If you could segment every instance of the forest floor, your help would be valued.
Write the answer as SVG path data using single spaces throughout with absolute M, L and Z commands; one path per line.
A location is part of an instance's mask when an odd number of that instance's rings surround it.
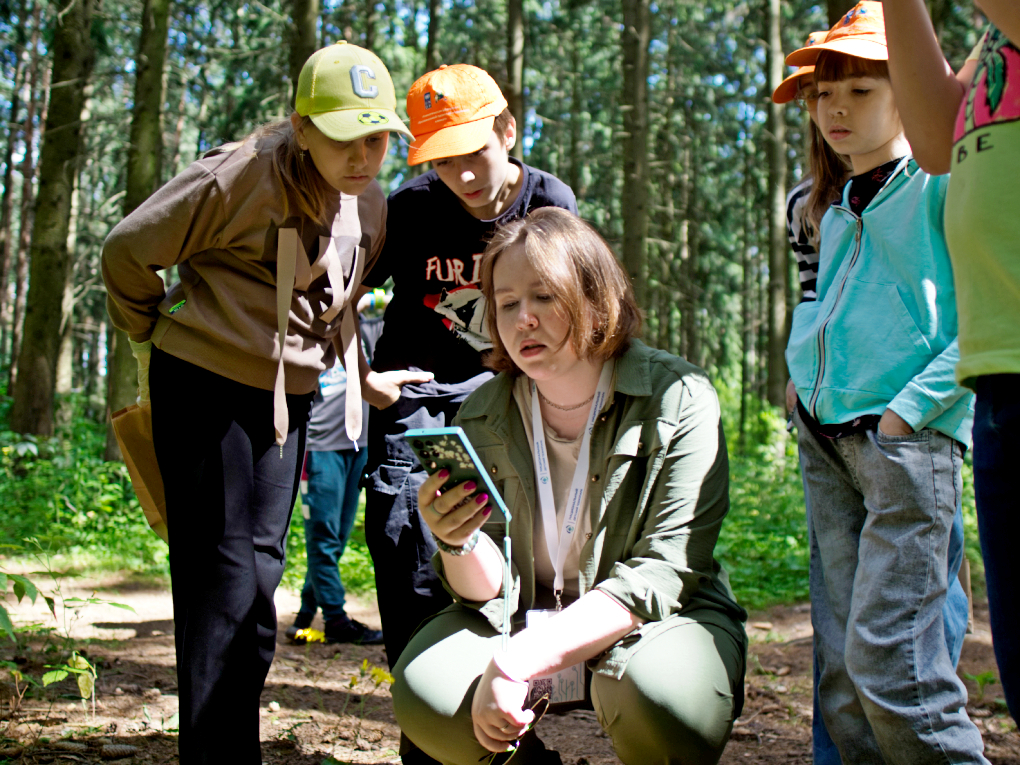
M 69 637 L 98 668 L 96 703 L 84 709 L 72 678 L 47 690 L 47 700 L 27 695 L 16 714 L 11 715 L 13 686 L 0 681 L 0 763 L 176 763 L 177 696 L 174 663 L 172 604 L 166 583 L 123 576 L 65 580 L 63 597 L 98 598 L 132 606 L 134 612 L 103 604 L 85 606 L 76 617 L 69 613 L 57 632 Z M 281 633 L 275 659 L 261 699 L 261 737 L 264 762 L 273 765 L 330 765 L 334 763 L 397 763 L 398 732 L 384 675 L 373 668 L 386 668 L 382 647 L 309 645 L 302 647 L 288 645 L 281 635 L 299 605 L 296 595 L 282 590 L 276 596 Z M 809 605 L 795 605 L 752 614 L 747 626 L 751 641 L 744 712 L 735 727 L 721 763 L 811 763 L 811 634 Z M 559 751 L 564 765 L 618 765 L 609 739 L 602 733 L 593 712 L 577 711 L 544 719 L 537 730 L 548 746 Z M 970 713 L 984 735 L 987 756 L 996 765 L 1020 765 L 1020 737 L 1015 724 L 996 703 L 998 685 L 983 688 L 983 698 L 974 682 L 966 680 L 971 696 Z M 995 669 L 985 606 L 976 608 L 974 633 L 967 637 L 960 666 L 961 675 L 979 676 Z M 56 657 L 41 651 L 43 638 L 33 638 L 19 653 L 10 642 L 0 646 L 0 661 L 16 662 L 23 673 L 39 677 Z M 33 620 L 52 627 L 54 620 L 40 600 L 33 609 L 26 600 L 12 611 L 17 622 Z M 378 628 L 378 615 L 373 602 L 364 599 L 348 605 L 352 616 Z

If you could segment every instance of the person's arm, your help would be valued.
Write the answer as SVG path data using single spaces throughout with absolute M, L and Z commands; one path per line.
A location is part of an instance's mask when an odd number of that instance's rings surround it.
M 886 0 L 883 5 L 889 50 L 889 69 L 898 109 L 915 158 L 922 168 L 932 174 L 944 174 L 950 171 L 955 122 L 960 106 L 975 70 L 975 62 L 967 62 L 958 75 L 953 73 L 940 48 L 923 0 Z M 1012 6 L 1014 0 L 985 0 L 990 5 Z M 1011 16 L 1020 13 L 1016 8 L 1011 8 Z
M 520 632 L 510 640 L 507 652 L 499 654 L 490 662 L 480 680 L 472 701 L 473 728 L 477 739 L 489 751 L 502 751 L 522 734 L 531 720 L 530 710 L 522 710 L 530 679 L 547 675 L 597 656 L 642 624 L 642 620 L 603 592 L 596 589 L 590 591 L 554 617 Z
M 108 294 L 107 309 L 114 325 L 127 333 L 134 342 L 148 341 L 158 317 L 158 306 L 166 294 L 160 271 L 183 262 L 198 252 L 217 246 L 225 221 L 223 199 L 215 177 L 197 162 L 158 190 L 114 228 L 105 241 L 102 256 L 102 271 Z
M 993 24 L 1015 45 L 1020 45 L 1020 5 L 1014 0 L 976 0 L 976 4 L 986 15 Z
M 921 430 L 930 422 L 953 406 L 967 392 L 955 383 L 955 368 L 960 358 L 958 342 L 955 338 L 946 349 L 938 355 L 917 375 L 906 386 L 890 403 L 879 424 L 880 429 L 888 435 L 904 435 Z

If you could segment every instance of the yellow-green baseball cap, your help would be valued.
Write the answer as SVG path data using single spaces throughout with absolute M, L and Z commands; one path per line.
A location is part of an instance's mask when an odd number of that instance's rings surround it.
M 413 137 L 395 112 L 396 100 L 393 84 L 387 69 L 377 56 L 366 49 L 344 42 L 340 42 L 317 51 L 311 55 L 304 65 L 300 74 L 295 104 L 298 115 L 310 117 L 314 125 L 329 138 L 340 141 L 348 141 L 381 131 L 395 131 Z

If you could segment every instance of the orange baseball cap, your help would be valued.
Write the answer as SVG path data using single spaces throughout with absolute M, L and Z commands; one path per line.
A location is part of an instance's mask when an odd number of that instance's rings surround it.
M 888 48 L 885 30 L 883 8 L 882 3 L 874 0 L 862 0 L 833 26 L 822 43 L 795 51 L 786 57 L 786 64 L 794 66 L 805 66 L 814 65 L 823 50 L 831 50 L 860 58 L 875 60 L 888 60 Z
M 407 96 L 406 107 L 414 140 L 408 151 L 408 164 L 413 166 L 431 160 L 473 153 L 484 146 L 493 127 L 494 119 L 509 105 L 496 83 L 483 69 L 467 64 L 443 65 L 414 81 Z
M 799 79 L 803 76 L 814 73 L 815 66 L 811 65 L 798 68 L 796 72 L 786 78 L 775 90 L 771 99 L 777 104 L 785 104 L 794 99 L 800 88 Z M 804 47 L 811 47 L 822 42 L 829 33 L 825 30 L 812 32 L 806 42 Z

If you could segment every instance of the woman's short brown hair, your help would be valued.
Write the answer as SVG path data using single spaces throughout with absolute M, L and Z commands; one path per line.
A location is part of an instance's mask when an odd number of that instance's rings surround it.
M 836 82 L 857 77 L 871 77 L 877 79 L 890 79 L 890 75 L 887 61 L 867 59 L 850 55 L 837 51 L 823 50 L 816 63 L 814 74 L 815 82 Z
M 500 227 L 486 248 L 481 263 L 482 290 L 486 301 L 486 316 L 493 347 L 486 363 L 492 369 L 514 375 L 522 372 L 512 360 L 498 333 L 493 278 L 494 267 L 500 256 L 513 247 L 522 247 L 526 258 L 556 298 L 556 306 L 571 327 L 567 337 L 579 359 L 603 361 L 620 356 L 627 350 L 632 338 L 639 334 L 642 322 L 641 312 L 635 301 L 630 280 L 607 244 L 594 228 L 578 217 L 560 208 L 548 207 L 534 210 L 525 217 Z

